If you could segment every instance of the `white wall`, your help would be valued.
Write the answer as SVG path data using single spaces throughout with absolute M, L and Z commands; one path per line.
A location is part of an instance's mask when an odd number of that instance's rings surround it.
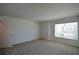
M 26 42 L 40 38 L 39 37 L 39 23 L 34 21 L 21 19 L 17 18 L 4 16 L 0 16 L 0 20 L 2 20 L 8 23 L 9 25 L 9 31 L 11 35 L 12 33 L 11 42 L 12 46 L 14 44 L 23 43 L 21 42 Z
M 3 10 L 3 6 L 0 2 L 0 16 L 2 14 Z
M 79 22 L 78 18 L 75 16 L 74 17 L 68 17 L 68 18 L 59 19 L 59 20 L 53 20 L 53 21 L 49 21 L 49 24 L 48 21 L 47 22 L 42 22 L 40 23 L 41 24 L 41 29 L 43 29 L 43 30 L 41 30 L 42 34 L 45 34 L 41 36 L 42 39 L 44 37 L 44 35 L 46 35 L 48 37 L 49 36 L 50 37 L 50 40 L 60 41 L 59 42 L 65 43 L 65 44 L 73 45 L 73 46 L 76 46 L 79 47 L 79 39 L 77 40 L 64 39 L 64 38 L 56 38 L 54 33 L 55 33 L 55 25 L 56 23 L 73 22 L 75 21 L 76 22 L 76 21 Z M 47 32 L 47 29 L 50 28 L 49 32 Z M 48 39 L 48 38 L 44 38 L 44 39 Z M 78 30 L 78 33 L 79 33 L 79 30 Z M 49 33 L 49 34 L 46 34 Z M 49 25 L 51 25 L 49 26 Z M 79 36 L 79 34 L 78 35 Z M 42 23 L 42 24 L 41 23 Z M 79 29 L 79 28 L 78 28 Z
M 48 22 L 44 22 L 40 23 L 40 37 L 44 39 L 48 39 L 49 38 L 48 34 L 49 36 L 48 29 L 49 29 L 48 26 Z

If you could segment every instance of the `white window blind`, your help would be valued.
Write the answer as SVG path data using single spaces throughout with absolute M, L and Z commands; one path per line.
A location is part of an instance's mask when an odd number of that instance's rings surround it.
M 74 22 L 70 23 L 65 23 L 59 24 L 55 24 L 55 37 L 58 37 L 71 39 L 77 40 L 78 38 L 78 22 Z

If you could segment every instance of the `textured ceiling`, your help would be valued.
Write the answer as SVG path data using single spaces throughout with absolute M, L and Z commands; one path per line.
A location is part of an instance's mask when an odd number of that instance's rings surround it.
M 29 4 L 30 3 L 22 4 L 15 4 L 13 3 L 9 4 L 5 3 L 7 4 L 0 4 L 0 11 L 1 15 L 10 16 L 14 17 L 23 18 L 27 20 L 31 20 L 42 21 L 53 20 L 65 17 L 74 16 L 72 15 L 77 15 L 79 12 L 79 4 L 75 3 L 76 4 L 72 3 L 68 4 L 69 3 L 62 3 L 64 4 L 58 3 L 53 3 L 49 4 L 51 3 L 45 4 L 47 3 L 41 4 L 43 3 L 35 4 L 37 3 L 33 4 L 35 3 Z

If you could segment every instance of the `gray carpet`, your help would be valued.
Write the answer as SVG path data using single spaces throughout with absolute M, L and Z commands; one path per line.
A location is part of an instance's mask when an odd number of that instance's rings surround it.
M 79 54 L 79 48 L 77 48 L 63 44 L 56 42 L 46 40 L 38 39 L 40 40 L 36 40 L 29 42 L 27 42 L 19 44 L 13 46 L 13 48 L 4 49 L 0 49 L 0 54 L 3 55 L 75 55 Z

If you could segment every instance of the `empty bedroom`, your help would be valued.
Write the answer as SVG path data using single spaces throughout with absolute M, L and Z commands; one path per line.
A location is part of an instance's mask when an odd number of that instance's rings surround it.
M 79 3 L 0 3 L 0 55 L 79 55 Z

